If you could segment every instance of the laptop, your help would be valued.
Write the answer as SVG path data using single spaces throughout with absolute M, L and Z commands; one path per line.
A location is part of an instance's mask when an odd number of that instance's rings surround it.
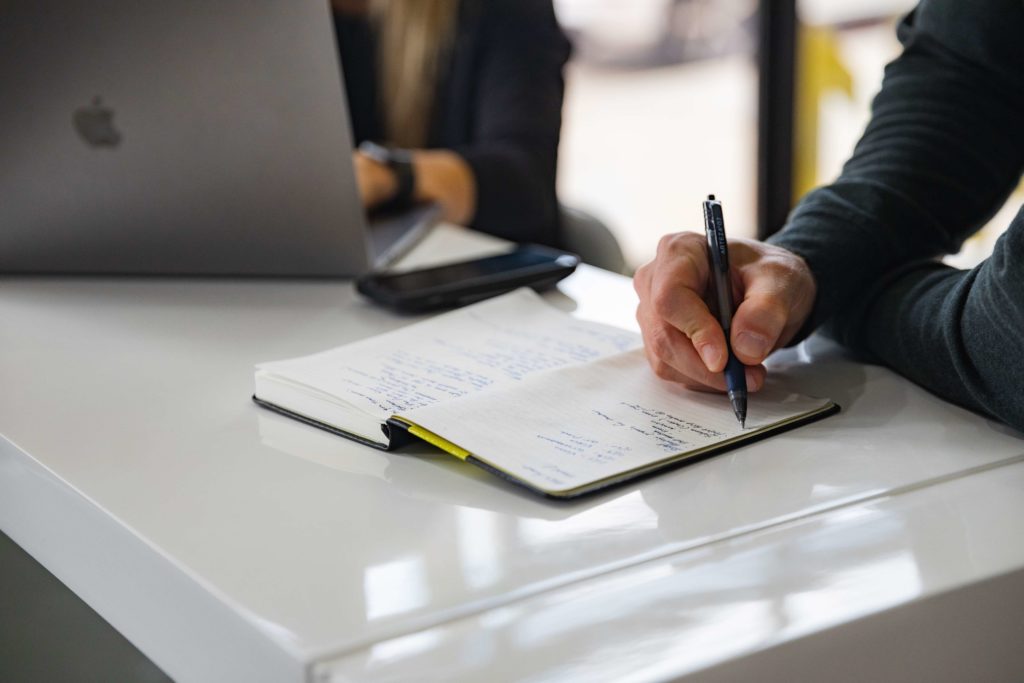
M 438 217 L 437 207 L 424 207 L 371 227 L 359 198 L 352 162 L 353 146 L 328 0 L 175 0 L 171 2 L 128 0 L 36 0 L 0 4 L 0 87 L 5 105 L 0 110 L 0 273 L 82 273 L 348 277 L 386 265 L 414 244 Z

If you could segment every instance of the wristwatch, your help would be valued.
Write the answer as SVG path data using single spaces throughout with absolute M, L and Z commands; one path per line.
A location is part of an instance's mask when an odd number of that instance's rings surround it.
M 390 199 L 378 208 L 385 211 L 401 210 L 407 208 L 413 204 L 415 187 L 415 176 L 411 151 L 404 149 L 387 147 L 371 141 L 364 141 L 359 146 L 359 151 L 375 161 L 388 167 L 395 175 L 397 182 L 397 189 Z

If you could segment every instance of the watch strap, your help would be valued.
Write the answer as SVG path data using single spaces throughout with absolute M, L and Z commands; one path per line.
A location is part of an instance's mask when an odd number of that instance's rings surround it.
M 404 149 L 387 147 L 371 141 L 365 141 L 358 146 L 360 151 L 376 161 L 386 166 L 394 173 L 396 180 L 396 191 L 388 200 L 377 208 L 382 211 L 397 211 L 406 209 L 414 203 L 415 193 L 415 174 L 411 151 Z

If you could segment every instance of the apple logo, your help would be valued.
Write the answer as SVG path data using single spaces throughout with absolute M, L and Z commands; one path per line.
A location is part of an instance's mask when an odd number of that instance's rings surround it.
M 114 110 L 103 105 L 101 98 L 97 95 L 89 105 L 74 110 L 73 119 L 74 127 L 79 136 L 88 144 L 95 147 L 116 147 L 121 141 L 122 137 L 115 127 L 113 122 Z

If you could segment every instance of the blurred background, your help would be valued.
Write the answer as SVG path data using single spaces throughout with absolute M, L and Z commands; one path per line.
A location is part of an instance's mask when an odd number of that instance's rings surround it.
M 700 199 L 713 192 L 723 201 L 730 236 L 755 236 L 757 223 L 758 29 L 757 0 L 554 0 L 559 19 L 577 47 L 568 69 L 558 192 L 564 204 L 585 209 L 605 222 L 621 244 L 629 267 L 633 268 L 652 258 L 659 236 L 670 231 L 702 229 Z M 798 0 L 792 194 L 794 198 L 836 176 L 867 122 L 871 99 L 879 88 L 885 64 L 900 53 L 894 30 L 898 20 L 916 4 L 915 0 Z M 1001 213 L 950 262 L 966 268 L 983 259 L 1022 201 L 1020 189 Z

